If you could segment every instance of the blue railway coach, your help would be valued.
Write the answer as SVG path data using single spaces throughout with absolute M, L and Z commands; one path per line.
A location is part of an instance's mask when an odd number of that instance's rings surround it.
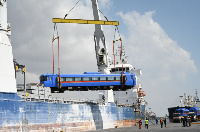
M 40 84 L 44 85 L 44 87 L 49 87 L 51 88 L 51 92 L 57 91 L 59 92 L 63 92 L 66 90 L 85 90 L 83 91 L 92 90 L 107 90 L 112 89 L 115 91 L 120 90 L 124 90 L 129 89 L 135 86 L 136 84 L 135 74 L 133 74 L 126 72 L 123 73 L 123 77 L 122 78 L 122 74 L 102 74 L 98 72 L 86 72 L 83 74 L 61 74 L 59 79 L 58 74 L 44 74 L 40 76 Z

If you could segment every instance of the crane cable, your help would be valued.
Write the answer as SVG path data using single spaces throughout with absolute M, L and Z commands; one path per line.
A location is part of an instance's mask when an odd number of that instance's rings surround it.
M 64 20 L 68 15 L 75 7 L 80 1 L 81 0 L 77 1 L 76 3 L 70 10 L 64 17 Z
M 71 8 L 67 14 L 65 14 L 64 19 L 69 15 L 69 14 L 75 7 L 80 1 L 81 0 L 78 0 L 75 5 Z M 108 19 L 103 13 L 100 9 L 97 9 L 104 17 L 108 22 Z M 96 4 L 92 2 L 92 4 L 96 6 L 97 8 L 97 5 Z
M 108 19 L 103 13 L 100 9 L 97 8 L 98 11 L 102 14 L 107 21 L 108 21 Z M 92 4 L 96 6 L 97 7 L 97 4 L 96 4 L 92 2 Z

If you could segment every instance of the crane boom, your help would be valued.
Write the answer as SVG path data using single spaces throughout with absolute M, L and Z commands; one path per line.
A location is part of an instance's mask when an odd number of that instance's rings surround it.
M 102 27 L 100 24 L 95 24 L 95 30 L 94 34 L 95 48 L 96 55 L 98 70 L 99 72 L 109 74 L 110 72 L 108 57 L 107 48 L 105 42 L 105 38 Z M 98 6 L 97 0 L 91 0 L 92 2 L 92 6 L 93 10 L 94 20 L 98 20 L 99 22 L 100 18 Z M 103 46 L 103 48 L 100 47 L 100 44 L 104 45 Z

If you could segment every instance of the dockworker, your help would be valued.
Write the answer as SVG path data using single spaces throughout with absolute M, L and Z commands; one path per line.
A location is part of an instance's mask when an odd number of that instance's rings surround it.
M 161 129 L 163 126 L 163 122 L 162 118 L 160 119 Z
M 156 124 L 158 124 L 158 119 L 156 119 Z
M 148 128 L 148 118 L 146 118 L 145 123 L 145 128 L 149 129 Z
M 190 127 L 191 125 L 191 116 L 188 116 L 188 123 Z
M 141 119 L 140 118 L 139 125 L 139 129 L 141 129 L 142 123 Z
M 185 120 L 183 116 L 181 119 L 183 123 L 183 127 L 185 127 Z
M 164 120 L 165 128 L 166 126 L 166 117 Z
M 187 116 L 183 119 L 185 119 L 185 125 L 187 128 L 188 124 L 188 121 Z

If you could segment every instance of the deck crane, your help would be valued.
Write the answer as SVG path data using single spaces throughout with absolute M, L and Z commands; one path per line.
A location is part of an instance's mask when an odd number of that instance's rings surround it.
M 95 48 L 96 55 L 98 70 L 99 72 L 107 74 L 110 74 L 110 70 L 108 58 L 108 53 L 107 48 L 105 42 L 105 38 L 102 27 L 100 24 L 95 24 L 95 30 L 94 34 Z M 92 2 L 92 6 L 93 10 L 94 20 L 100 20 L 100 18 L 98 6 L 97 0 L 91 0 Z M 103 46 L 101 49 L 100 44 L 101 42 Z

